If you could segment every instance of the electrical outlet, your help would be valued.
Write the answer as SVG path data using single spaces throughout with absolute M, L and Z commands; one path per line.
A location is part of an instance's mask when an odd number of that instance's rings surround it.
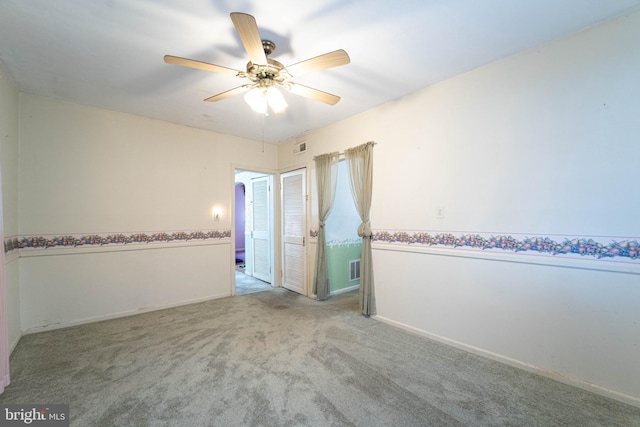
M 444 207 L 442 206 L 440 206 L 436 208 L 436 212 L 435 217 L 437 219 L 444 219 Z

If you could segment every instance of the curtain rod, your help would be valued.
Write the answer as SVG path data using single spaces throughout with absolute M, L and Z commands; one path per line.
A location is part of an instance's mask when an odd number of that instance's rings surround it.
M 338 156 L 341 157 L 345 157 L 345 151 L 341 151 L 343 152 L 338 152 Z M 365 145 L 369 143 L 370 142 L 373 146 L 377 145 L 377 143 L 373 141 L 370 141 L 362 145 Z M 315 157 L 319 157 L 318 156 L 314 156 L 314 161 L 315 159 Z

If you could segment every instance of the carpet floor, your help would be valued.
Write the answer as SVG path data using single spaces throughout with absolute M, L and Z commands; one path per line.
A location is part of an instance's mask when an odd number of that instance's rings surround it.
M 259 292 L 272 289 L 272 286 L 268 283 L 248 275 L 243 272 L 235 271 L 236 295 L 243 295 L 251 293 Z
M 358 314 L 356 293 L 341 294 L 321 303 L 279 288 L 272 290 L 24 336 L 11 357 L 12 383 L 0 397 L 0 403 L 70 403 L 71 426 L 450 426 L 640 426 L 640 409 L 426 339 Z

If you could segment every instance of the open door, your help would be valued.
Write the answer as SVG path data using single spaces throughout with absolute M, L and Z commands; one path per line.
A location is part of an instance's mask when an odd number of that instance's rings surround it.
M 270 203 L 270 176 L 266 176 L 252 179 L 251 184 L 253 211 L 251 222 L 251 230 L 250 241 L 253 259 L 251 275 L 256 278 L 266 282 L 271 283 L 271 240 L 270 225 L 271 221 L 270 214 L 271 210 Z
M 306 296 L 306 228 L 306 168 L 282 174 L 281 173 L 282 209 L 282 286 L 288 289 Z

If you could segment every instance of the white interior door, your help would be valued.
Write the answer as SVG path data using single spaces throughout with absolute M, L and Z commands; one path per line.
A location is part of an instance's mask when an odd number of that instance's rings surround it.
M 251 227 L 251 244 L 253 260 L 251 273 L 254 277 L 269 283 L 271 283 L 271 261 L 270 214 L 270 188 L 269 177 L 254 178 L 251 183 L 253 213 Z
M 283 287 L 301 294 L 307 295 L 305 283 L 306 271 L 306 240 L 305 236 L 306 230 L 306 168 L 281 174 L 282 208 L 282 269 Z

